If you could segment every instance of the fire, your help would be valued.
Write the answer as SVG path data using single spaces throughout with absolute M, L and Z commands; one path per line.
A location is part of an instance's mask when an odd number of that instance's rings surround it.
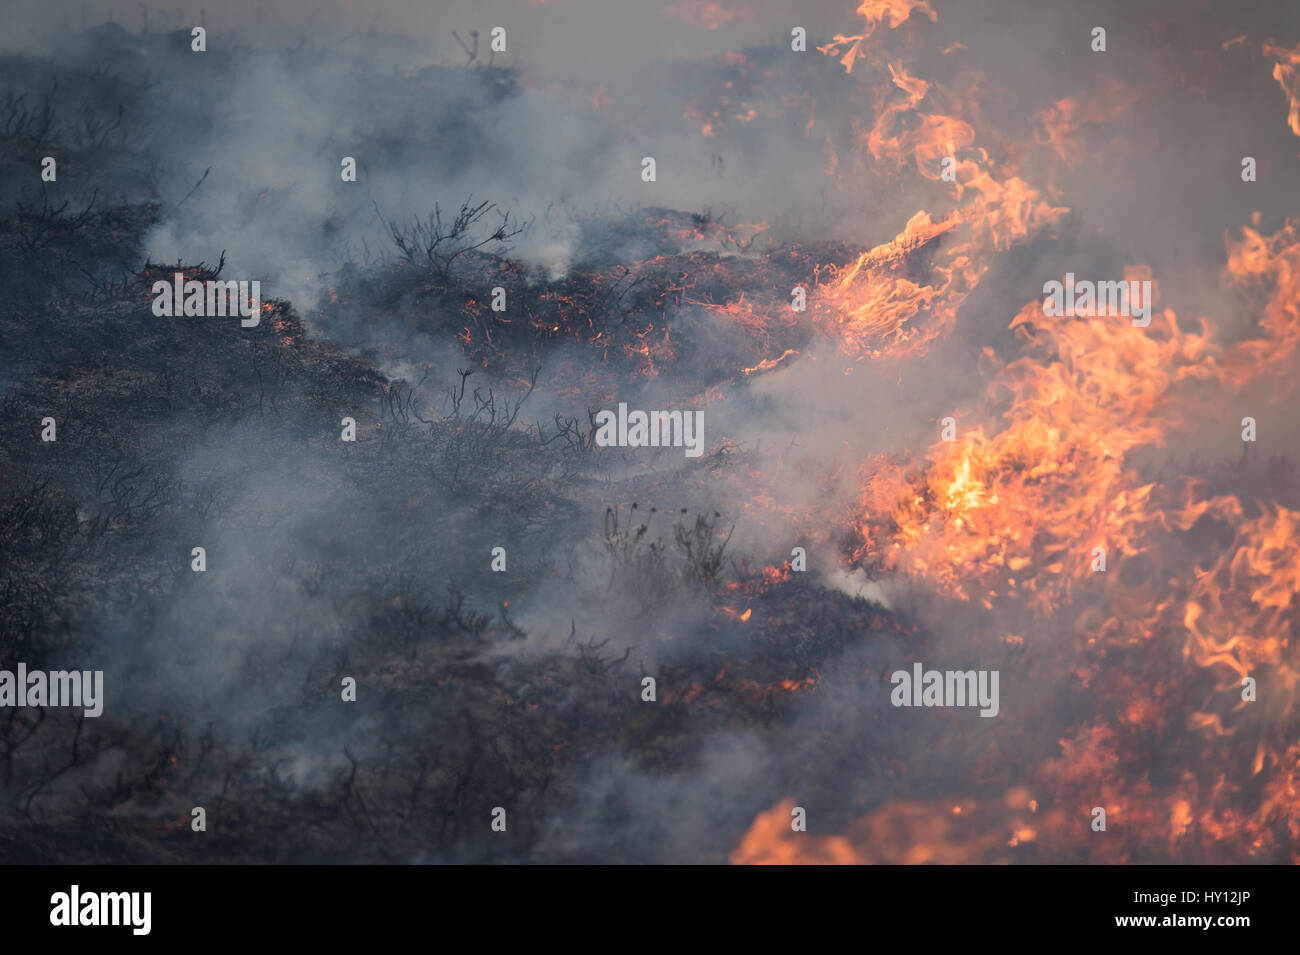
M 1079 135 L 1086 127 L 1097 127 L 1116 121 L 1138 101 L 1139 94 L 1136 90 L 1126 87 L 1114 78 L 1108 77 L 1086 95 L 1065 97 L 1037 115 L 1033 142 L 1050 150 L 1055 160 L 1068 170 L 1078 167 L 1080 158 Z
M 742 369 L 742 373 L 747 376 L 771 370 L 779 365 L 787 358 L 800 354 L 796 349 L 786 349 L 780 356 L 774 359 L 765 359 L 755 366 Z
M 1031 185 L 1015 177 L 999 182 L 983 171 L 973 175 L 967 185 L 975 194 L 973 199 L 937 223 L 924 210 L 915 214 L 893 240 L 863 253 L 853 265 L 835 274 L 835 280 L 823 287 L 814 309 L 814 323 L 834 337 L 844 352 L 873 358 L 921 355 L 929 343 L 954 325 L 959 309 L 990 267 L 995 252 L 1003 251 L 1037 234 L 1069 210 L 1049 204 Z M 901 274 L 906 257 L 928 247 L 936 250 L 930 269 L 935 279 L 925 283 Z M 914 323 L 927 310 L 930 321 L 923 326 Z M 952 242 L 940 242 L 945 233 L 952 233 Z
M 734 864 L 973 864 L 1009 840 L 1032 841 L 1035 829 L 1024 823 L 1004 832 L 983 829 L 977 805 L 957 806 L 900 801 L 884 805 L 855 824 L 848 836 L 826 835 L 792 831 L 791 822 L 795 801 L 789 798 L 767 812 L 760 814 L 729 859 Z
M 815 321 L 832 335 L 846 352 L 863 352 L 877 358 L 890 346 L 907 343 L 918 334 L 918 329 L 908 323 L 940 295 L 940 289 L 890 272 L 906 253 L 925 246 L 952 227 L 952 223 L 933 224 L 926 212 L 918 212 L 907 224 L 903 232 L 890 242 L 863 253 L 856 262 L 837 275 L 835 281 L 823 289 L 821 298 L 814 306 Z
M 965 600 L 1018 596 L 1047 611 L 1090 571 L 1090 551 L 1101 543 L 1124 557 L 1142 553 L 1144 530 L 1164 519 L 1149 507 L 1154 485 L 1141 480 L 1123 462 L 1130 450 L 1164 442 L 1170 400 L 1181 383 L 1214 374 L 1217 352 L 1201 332 L 1183 331 L 1169 310 L 1143 334 L 1135 335 L 1124 320 L 1048 318 L 1037 301 L 1027 304 L 1011 324 L 1027 353 L 1003 368 L 990 388 L 990 395 L 1007 401 L 1000 429 L 990 435 L 981 425 L 961 431 L 953 441 L 936 441 L 921 472 L 907 477 L 883 461 L 870 465 L 861 500 L 864 516 L 857 558 L 908 575 L 928 577 L 953 596 Z
M 867 20 L 864 33 L 852 36 L 837 34 L 831 44 L 818 48 L 820 52 L 831 55 L 838 54 L 841 48 L 848 46 L 840 61 L 850 74 L 856 59 L 861 55 L 864 42 L 871 36 L 879 24 L 886 20 L 890 29 L 896 29 L 905 23 L 914 12 L 936 23 L 937 15 L 925 0 L 864 0 L 856 11 Z
M 959 102 L 901 63 L 874 56 L 877 67 L 891 79 L 877 94 L 873 119 L 861 144 L 866 153 L 854 164 L 858 169 L 899 174 L 912 165 L 925 178 L 950 186 L 955 206 L 939 216 L 918 210 L 894 239 L 863 252 L 855 263 L 841 270 L 827 269 L 832 280 L 822 286 L 812 307 L 814 324 L 834 339 L 845 353 L 868 358 L 919 356 L 936 337 L 950 330 L 963 303 L 985 275 L 995 256 L 1046 231 L 1069 210 L 1046 200 L 1041 190 L 1017 175 L 1010 156 L 998 164 L 987 148 L 977 145 L 976 129 L 960 113 L 978 114 L 978 104 Z M 894 29 L 915 12 L 937 19 L 927 3 L 869 2 L 857 11 L 868 20 L 868 31 L 860 37 L 839 37 L 821 52 L 833 53 L 853 41 L 842 61 L 849 72 L 858 56 L 872 56 L 861 44 L 885 18 Z M 928 276 L 916 276 L 914 260 L 922 253 L 928 258 Z M 944 161 L 951 161 L 950 175 L 945 176 Z
M 1241 240 L 1230 242 L 1225 273 L 1230 285 L 1249 300 L 1261 302 L 1258 325 L 1264 337 L 1242 340 L 1229 354 L 1228 380 L 1238 389 L 1246 387 L 1253 378 L 1262 373 L 1275 376 L 1270 383 L 1273 401 L 1285 396 L 1294 384 L 1294 378 L 1289 373 L 1300 345 L 1300 235 L 1297 231 L 1298 222 L 1289 221 L 1270 237 L 1254 228 L 1243 226 Z
M 1232 546 L 1219 555 L 1213 565 L 1198 572 L 1185 606 L 1183 621 L 1188 636 L 1184 654 L 1200 667 L 1222 667 L 1230 672 L 1228 686 L 1236 686 L 1241 679 L 1266 667 L 1271 669 L 1290 702 L 1300 673 L 1295 668 L 1293 637 L 1295 611 L 1300 609 L 1300 512 L 1272 504 L 1258 517 L 1244 521 L 1235 497 L 1217 501 L 1228 517 L 1240 522 Z
M 1300 45 L 1291 51 L 1268 42 L 1263 45 L 1263 54 L 1275 60 L 1272 75 L 1282 88 L 1288 99 L 1289 110 L 1288 115 L 1288 125 L 1295 135 L 1300 136 Z
M 1300 223 L 1290 220 L 1269 235 L 1258 213 L 1227 244 L 1221 284 L 1253 320 L 1244 330 L 1154 306 L 1150 326 L 1136 329 L 1125 317 L 1051 317 L 1036 298 L 1010 319 L 1013 354 L 984 349 L 987 391 L 974 407 L 954 409 L 956 435 L 933 442 L 919 459 L 885 454 L 863 464 L 848 560 L 872 576 L 900 576 L 971 608 L 999 627 L 1003 612 L 1054 624 L 1001 637 L 1007 651 L 1040 653 L 1042 668 L 1087 693 L 1095 708 L 1051 739 L 1053 754 L 1037 760 L 1003 798 L 954 794 L 929 802 L 887 799 L 830 831 L 793 831 L 794 797 L 758 814 L 730 857 L 734 863 L 962 863 L 1073 858 L 1129 862 L 1153 855 L 1187 862 L 1300 858 L 1300 746 L 1291 730 L 1300 682 L 1300 513 L 1295 503 L 1228 493 L 1189 463 L 1182 473 L 1153 473 L 1154 451 L 1191 436 L 1230 399 L 1260 394 L 1259 409 L 1292 397 L 1300 344 Z M 1049 232 L 1068 210 L 1057 202 L 1057 173 L 1077 167 L 1079 131 L 1112 122 L 1138 102 L 1138 93 L 1108 80 L 1092 95 L 1061 98 L 1034 118 L 1030 142 L 1017 149 L 981 132 L 977 103 L 961 102 L 907 65 L 880 54 L 876 27 L 899 28 L 914 12 L 936 19 L 925 3 L 865 3 L 866 29 L 821 48 L 850 71 L 866 57 L 882 79 L 872 120 L 862 125 L 855 169 L 922 176 L 951 193 L 951 205 L 916 212 L 896 236 L 824 275 L 809 303 L 813 325 L 855 358 L 906 360 L 947 331 L 997 255 Z M 1287 126 L 1300 136 L 1300 48 L 1262 47 L 1287 100 Z M 1033 184 L 1016 160 L 1033 152 L 1053 163 L 1043 183 Z M 1117 838 L 1091 838 L 1088 821 L 1096 806 L 1104 808 Z M 957 183 L 939 175 L 945 157 L 956 157 Z M 1170 768 L 1153 776 L 1149 754 L 1162 753 Z M 1131 265 L 1125 277 L 1152 281 L 1148 267 Z

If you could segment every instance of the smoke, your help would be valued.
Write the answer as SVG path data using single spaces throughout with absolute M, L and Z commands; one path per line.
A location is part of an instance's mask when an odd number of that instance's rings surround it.
M 4 77 L 33 103 L 47 95 L 73 148 L 60 155 L 60 194 L 148 209 L 122 266 L 224 261 L 223 279 L 254 279 L 291 310 L 263 322 L 282 351 L 173 327 L 171 345 L 187 360 L 213 356 L 188 395 L 153 382 L 133 392 L 126 431 L 162 430 L 148 454 L 177 501 L 155 540 L 133 541 L 129 567 L 92 553 L 97 585 L 114 594 L 71 624 L 136 712 L 179 714 L 235 750 L 247 740 L 284 766 L 279 781 L 297 796 L 325 793 L 360 762 L 381 800 L 426 735 L 470 752 L 485 732 L 466 713 L 492 699 L 548 709 L 545 739 L 503 728 L 489 780 L 464 771 L 478 817 L 511 785 L 542 815 L 526 822 L 536 858 L 714 861 L 759 812 L 792 795 L 832 829 L 891 799 L 996 794 L 1005 779 L 972 778 L 990 761 L 1021 765 L 1050 759 L 1088 697 L 1029 677 L 1044 658 L 1059 667 L 1100 597 L 1081 594 L 1068 617 L 952 593 L 859 560 L 864 476 L 882 459 L 920 470 L 950 415 L 962 434 L 1002 431 L 1012 401 L 997 374 L 1025 353 L 1011 320 L 1067 271 L 1101 281 L 1143 264 L 1184 329 L 1211 320 L 1218 349 L 1259 335 L 1260 292 L 1231 284 L 1222 271 L 1244 224 L 1270 235 L 1290 216 L 1297 145 L 1262 42 L 1295 43 L 1300 14 L 1281 3 L 1194 10 L 1182 2 L 1067 6 L 934 4 L 938 17 L 878 28 L 851 74 L 815 46 L 864 29 L 851 4 L 822 0 L 793 15 L 786 4 L 531 2 L 228 5 L 152 11 L 101 2 L 70 8 L 21 0 L 6 7 L 5 44 L 35 64 Z M 1141 444 L 1125 461 L 1143 483 L 1186 472 L 1213 483 L 1242 458 L 1237 421 L 1252 414 L 1277 456 L 1300 450 L 1275 379 L 1237 390 L 1189 375 L 1155 411 L 1172 439 Z M 904 95 L 908 75 L 932 84 L 926 111 L 950 111 L 974 130 L 962 158 L 1068 212 L 1042 225 L 972 223 L 974 185 L 962 196 L 913 154 L 866 145 L 883 103 Z M 832 291 L 858 255 L 892 242 L 921 209 L 955 228 L 880 273 L 944 291 L 864 349 L 849 346 Z M 898 712 L 888 704 L 888 672 L 910 661 L 1003 672 L 1003 717 Z M 590 413 L 623 401 L 636 408 L 703 409 L 707 453 L 581 446 Z M 446 223 L 468 198 L 493 205 L 444 251 L 455 264 L 404 256 L 394 242 L 438 210 Z M 518 782 L 542 745 L 573 753 L 556 803 Z M 442 861 L 490 856 L 467 834 L 452 847 L 374 848 L 377 857 Z M 1298 502 L 1253 458 L 1234 479 L 1237 494 Z M 336 704 L 341 679 L 356 674 L 383 705 L 358 717 Z M 90 465 L 63 478 L 89 518 L 107 497 Z M 508 322 L 479 335 L 495 287 L 508 290 Z M 132 760 L 108 748 L 85 776 L 104 783 Z M 112 328 L 143 335 L 142 299 Z M 607 702 L 619 728 L 607 734 L 587 691 Z M 638 698 L 646 674 L 658 680 L 659 709 Z M 31 194 L 6 167 L 5 200 Z M 98 68 L 116 78 L 92 94 L 84 79 Z M 1240 180 L 1242 157 L 1258 157 L 1259 181 Z M 190 788 L 211 793 L 220 781 L 205 767 Z M 791 311 L 792 286 L 807 288 L 809 312 Z M 207 29 L 207 53 L 190 51 L 190 28 Z M 1109 30 L 1105 54 L 1088 48 L 1096 24 Z M 785 574 L 782 590 L 755 584 L 764 570 Z M 91 457 L 94 440 L 71 430 L 67 442 Z M 133 346 L 119 343 L 115 367 L 130 372 Z M 488 50 L 494 26 L 506 28 L 506 53 Z M 72 801 L 84 775 L 70 775 L 57 792 Z M 788 569 L 795 547 L 807 550 L 808 572 Z M 808 30 L 807 52 L 790 49 L 794 26 Z M 711 272 L 746 277 L 738 296 Z M 494 547 L 506 548 L 507 572 L 490 571 Z M 186 566 L 199 545 L 208 555 L 203 574 Z M 450 790 L 453 769 L 428 772 Z M 347 417 L 360 438 L 339 441 Z

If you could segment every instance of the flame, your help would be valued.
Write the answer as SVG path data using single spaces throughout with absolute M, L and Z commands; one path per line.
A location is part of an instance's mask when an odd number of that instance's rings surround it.
M 778 366 L 788 357 L 800 354 L 795 349 L 786 349 L 781 355 L 774 359 L 765 359 L 755 366 L 741 369 L 744 375 L 748 376 L 770 370 Z
M 921 355 L 930 342 L 953 326 L 959 309 L 990 267 L 994 252 L 1003 251 L 1036 234 L 1069 210 L 1050 205 L 1035 188 L 1014 176 L 1001 184 L 985 172 L 974 173 L 967 187 L 975 191 L 975 198 L 940 222 L 934 222 L 926 211 L 916 213 L 897 237 L 862 254 L 855 263 L 838 274 L 836 281 L 823 287 L 814 307 L 814 322 L 834 336 L 845 353 L 877 358 L 887 355 L 902 357 Z M 923 283 L 898 273 L 905 257 L 923 248 L 938 244 L 939 237 L 955 230 L 956 241 L 940 249 L 931 267 L 936 281 Z M 912 322 L 928 309 L 931 319 L 923 328 Z
M 1291 51 L 1267 41 L 1263 47 L 1264 55 L 1275 60 L 1272 74 L 1288 98 L 1288 126 L 1295 135 L 1300 136 L 1300 45 Z
M 1300 673 L 1293 665 L 1293 611 L 1300 608 L 1300 512 L 1276 505 L 1266 505 L 1264 513 L 1252 519 L 1242 521 L 1236 498 L 1221 498 L 1217 503 L 1226 514 L 1239 521 L 1233 545 L 1219 555 L 1212 566 L 1198 572 L 1185 606 L 1183 621 L 1188 636 L 1184 654 L 1200 667 L 1223 667 L 1232 671 L 1227 687 L 1236 686 L 1241 679 L 1268 666 L 1285 691 L 1289 703 Z
M 956 207 L 937 218 L 925 209 L 915 213 L 894 239 L 863 252 L 855 262 L 842 270 L 827 269 L 831 278 L 811 305 L 814 324 L 837 341 L 842 351 L 859 357 L 910 356 L 922 354 L 930 342 L 953 327 L 959 309 L 990 267 L 994 256 L 1047 230 L 1069 210 L 1048 201 L 1039 189 L 1017 175 L 1009 161 L 997 167 L 987 149 L 977 146 L 974 126 L 951 110 L 979 111 L 976 103 L 958 103 L 901 63 L 877 59 L 891 79 L 876 95 L 875 117 L 862 143 L 867 156 L 856 167 L 899 172 L 911 164 L 927 179 L 943 182 L 943 160 L 953 159 L 951 189 Z M 868 32 L 859 38 L 838 38 L 821 52 L 834 53 L 849 39 L 855 41 L 842 61 L 849 70 L 874 26 L 888 18 L 892 28 L 900 25 L 914 9 L 936 20 L 928 5 L 903 2 L 864 3 L 858 11 L 868 19 Z M 908 267 L 920 251 L 930 256 L 928 278 L 916 277 Z
M 851 36 L 837 34 L 831 43 L 817 49 L 824 54 L 837 55 L 842 47 L 849 46 L 839 61 L 850 74 L 856 59 L 862 54 L 863 44 L 872 35 L 879 24 L 887 19 L 889 28 L 895 29 L 904 24 L 914 12 L 927 17 L 933 22 L 937 22 L 937 15 L 926 0 L 864 0 L 856 11 L 867 20 L 863 34 Z
M 977 805 L 954 806 L 950 803 L 930 804 L 900 801 L 885 804 L 854 824 L 848 836 L 816 834 L 792 831 L 791 822 L 795 801 L 788 798 L 769 811 L 759 814 L 730 857 L 731 864 L 970 864 L 981 860 L 988 852 L 1011 840 L 1032 841 L 1035 829 L 1025 823 L 1005 832 L 995 829 L 983 830 Z
M 1047 148 L 1065 169 L 1076 169 L 1081 159 L 1079 135 L 1086 127 L 1095 127 L 1114 122 L 1135 105 L 1140 95 L 1136 89 L 1126 86 L 1113 77 L 1105 77 L 1097 87 L 1084 96 L 1072 96 L 1063 98 L 1037 115 L 1033 138 L 1036 144 Z
M 947 593 L 964 600 L 1020 595 L 1042 610 L 1051 610 L 1089 570 L 1092 547 L 1102 544 L 1126 557 L 1142 553 L 1144 530 L 1163 519 L 1148 508 L 1154 487 L 1124 465 L 1124 456 L 1138 447 L 1162 444 L 1173 418 L 1169 406 L 1179 383 L 1213 376 L 1218 353 L 1202 333 L 1183 331 L 1169 309 L 1142 334 L 1134 334 L 1127 321 L 1045 317 L 1038 301 L 1027 304 L 1010 325 L 1026 347 L 1026 354 L 1002 368 L 989 393 L 1009 401 L 1001 429 L 989 435 L 983 426 L 964 429 L 954 440 L 934 443 L 923 471 L 907 476 L 883 460 L 869 466 L 861 501 L 865 518 L 858 527 L 864 541 L 856 556 L 900 573 L 931 578 Z
M 983 353 L 988 392 L 976 408 L 956 409 L 957 435 L 933 442 L 919 460 L 883 455 L 863 464 L 849 560 L 871 574 L 896 574 L 985 611 L 1026 609 L 1063 626 L 1002 633 L 1001 647 L 1043 655 L 1045 668 L 1087 691 L 1096 707 L 1050 740 L 1056 751 L 1024 772 L 1034 789 L 1014 787 L 1002 799 L 958 794 L 930 802 L 888 800 L 830 833 L 792 831 L 793 797 L 758 815 L 731 855 L 732 863 L 960 863 L 1073 858 L 1112 863 L 1153 855 L 1188 862 L 1300 859 L 1300 747 L 1293 730 L 1300 671 L 1300 512 L 1289 502 L 1240 498 L 1195 471 L 1151 477 L 1143 456 L 1195 431 L 1229 397 L 1257 394 L 1273 404 L 1293 397 L 1300 334 L 1300 223 L 1291 219 L 1268 235 L 1258 213 L 1227 242 L 1222 284 L 1254 319 L 1250 327 L 1227 334 L 1207 317 L 1180 318 L 1171 306 L 1152 307 L 1152 322 L 1141 330 L 1121 316 L 1051 317 L 1035 299 L 1010 320 L 1014 354 Z M 813 324 L 854 358 L 913 358 L 953 325 L 960 308 L 999 254 L 1048 232 L 1064 214 L 1053 175 L 1078 166 L 1080 132 L 1119 119 L 1141 95 L 1109 79 L 1087 96 L 1063 97 L 1033 118 L 1032 143 L 1008 149 L 980 129 L 978 103 L 962 101 L 879 50 L 881 23 L 897 30 L 915 11 L 936 20 L 927 4 L 868 2 L 858 8 L 867 28 L 821 48 L 850 71 L 865 57 L 881 79 L 872 120 L 862 124 L 853 169 L 922 176 L 951 191 L 951 204 L 916 212 L 892 240 L 873 246 L 843 268 L 824 268 L 809 307 Z M 1268 42 L 1262 49 L 1287 100 L 1287 126 L 1300 137 L 1300 51 Z M 1016 161 L 1029 152 L 1054 164 L 1043 183 L 1031 183 Z M 1104 807 L 1114 835 L 1098 839 L 1088 825 L 1094 807 Z M 1160 291 L 1146 266 L 1132 264 L 1125 276 Z M 956 158 L 957 183 L 945 183 L 938 170 L 945 157 Z M 1150 768 L 1151 753 L 1163 753 L 1168 767 L 1157 777 Z M 1111 567 L 1100 575 L 1093 554 L 1101 546 Z M 1242 685 L 1258 686 L 1258 699 L 1247 699 Z
M 1261 302 L 1258 326 L 1264 337 L 1242 340 L 1229 354 L 1228 380 L 1235 388 L 1242 389 L 1261 373 L 1276 377 L 1270 383 L 1272 400 L 1276 401 L 1287 395 L 1294 384 L 1294 376 L 1289 374 L 1300 342 L 1300 241 L 1295 220 L 1289 220 L 1271 237 L 1244 225 L 1240 241 L 1229 242 L 1226 279 L 1233 288 L 1248 299 Z

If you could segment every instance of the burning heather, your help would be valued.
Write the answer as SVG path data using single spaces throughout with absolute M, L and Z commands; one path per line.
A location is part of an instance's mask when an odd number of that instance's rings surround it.
M 765 4 L 450 3 L 435 17 L 392 2 L 378 22 L 349 12 L 148 10 L 126 25 L 91 6 L 51 12 L 24 0 L 0 64 L 0 379 L 0 862 L 1300 863 L 1300 432 L 1294 412 L 1300 352 L 1300 9 L 1281 2 L 1190 11 L 1182 0 L 1086 5 L 830 0 L 793 12 Z

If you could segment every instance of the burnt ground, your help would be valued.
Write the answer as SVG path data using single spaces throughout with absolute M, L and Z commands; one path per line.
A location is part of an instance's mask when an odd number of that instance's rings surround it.
M 105 714 L 89 720 L 74 710 L 10 708 L 0 714 L 0 862 L 723 861 L 755 814 L 781 798 L 791 777 L 821 775 L 829 806 L 838 754 L 868 750 L 869 720 L 847 719 L 813 751 L 792 739 L 799 717 L 855 644 L 900 625 L 883 610 L 777 571 L 785 554 L 738 555 L 728 544 L 730 502 L 699 491 L 699 476 L 744 465 L 716 452 L 655 479 L 613 476 L 592 445 L 589 414 L 533 416 L 538 390 L 569 385 L 635 402 L 641 386 L 669 369 L 692 395 L 737 378 L 737 369 L 807 339 L 793 323 L 779 342 L 718 333 L 683 304 L 787 298 L 789 287 L 847 250 L 781 248 L 742 258 L 725 224 L 710 214 L 646 208 L 584 225 L 572 268 L 556 279 L 510 258 L 507 245 L 471 228 L 433 255 L 398 242 L 372 262 L 349 261 L 328 277 L 307 331 L 294 301 L 270 300 L 256 329 L 228 319 L 156 318 L 149 305 L 151 282 L 180 270 L 199 280 L 221 275 L 219 247 L 206 262 L 150 263 L 145 237 L 186 201 L 149 176 L 151 147 L 172 134 L 197 92 L 141 79 L 137 60 L 165 70 L 181 39 L 102 28 L 86 57 L 61 64 L 12 57 L 0 65 L 6 108 L 0 116 L 0 222 L 4 399 L 0 423 L 0 663 L 105 670 Z M 600 608 L 605 627 L 529 634 L 510 613 L 529 601 Z M 490 105 L 517 87 L 508 69 L 447 70 L 456 97 Z M 405 355 L 438 346 L 461 354 L 398 379 L 379 370 L 396 342 Z M 497 316 L 484 303 L 483 287 L 500 284 L 522 308 Z M 39 184 L 33 171 L 48 153 L 61 157 L 58 183 Z M 499 543 L 510 553 L 507 573 L 490 573 L 489 550 Z M 749 777 L 739 790 L 726 771 L 734 750 Z M 641 701 L 643 674 L 658 679 L 658 703 Z M 508 809 L 508 833 L 489 831 L 494 806 Z M 357 442 L 339 441 L 341 417 L 356 418 Z M 744 622 L 715 608 L 742 602 L 753 614 Z M 206 547 L 207 571 L 191 571 L 191 547 Z M 194 806 L 207 810 L 207 832 L 190 830 Z M 342 678 L 357 680 L 357 702 L 341 701 Z M 39 440 L 44 417 L 56 419 L 57 441 Z

